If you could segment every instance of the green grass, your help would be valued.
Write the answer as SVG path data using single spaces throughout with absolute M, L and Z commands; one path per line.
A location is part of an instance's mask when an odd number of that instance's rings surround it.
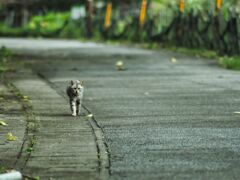
M 0 62 L 0 73 L 8 71 L 8 69 L 4 64 Z
M 2 166 L 0 166 L 0 174 L 5 173 L 6 173 L 6 168 Z
M 232 57 L 224 56 L 225 57 L 220 57 L 219 60 L 219 64 L 220 66 L 225 68 L 227 69 L 240 70 L 240 56 L 236 56 Z
M 217 52 L 208 50 L 200 49 L 191 49 L 179 47 L 173 47 L 175 48 L 170 48 L 170 50 L 189 55 L 193 55 L 197 57 L 199 57 L 211 59 L 215 59 L 221 67 L 225 68 L 226 69 L 236 70 L 240 70 L 240 56 L 226 56 L 222 57 L 217 54 Z
M 181 53 L 194 56 L 199 57 L 211 59 L 218 59 L 219 56 L 218 56 L 217 52 L 209 50 L 203 49 L 195 49 L 180 47 L 172 47 L 174 48 L 170 48 L 170 50 Z
M 12 52 L 10 50 L 3 46 L 3 47 L 0 48 L 0 73 L 10 71 L 14 71 L 14 69 L 9 67 L 8 64 L 8 62 L 12 55 Z
M 205 58 L 210 59 L 215 59 L 221 67 L 225 68 L 226 69 L 236 70 L 240 70 L 240 56 L 228 56 L 220 57 L 217 52 L 209 50 L 203 49 L 193 49 L 181 47 L 167 47 L 166 49 L 180 53 L 181 53 L 192 56 Z M 158 49 L 162 47 L 160 46 L 155 43 L 149 43 L 142 46 L 143 47 L 149 49 Z

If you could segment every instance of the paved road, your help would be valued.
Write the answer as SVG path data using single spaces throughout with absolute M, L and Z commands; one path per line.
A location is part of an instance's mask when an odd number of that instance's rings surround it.
M 10 40 L 9 47 L 13 48 L 20 53 L 28 53 L 28 57 L 41 53 L 41 58 L 30 59 L 25 59 L 33 70 L 48 82 L 54 90 L 60 94 L 65 91 L 66 86 L 71 79 L 83 79 L 86 85 L 84 104 L 94 115 L 94 119 L 102 130 L 110 162 L 110 179 L 238 179 L 240 164 L 240 116 L 233 113 L 240 110 L 240 73 L 219 68 L 214 61 L 185 56 L 165 51 L 153 52 L 144 50 L 121 47 L 113 47 L 101 45 L 79 43 L 73 42 L 79 47 L 57 47 L 52 44 L 64 44 L 64 41 L 49 41 L 41 40 L 41 45 L 45 44 L 44 49 L 37 49 L 38 41 L 30 39 L 27 43 L 35 43 L 36 51 L 28 51 L 28 47 L 16 47 L 11 45 L 12 41 L 19 42 L 18 40 Z M 114 64 L 121 59 L 126 65 L 126 71 L 117 71 Z M 173 57 L 177 58 L 177 63 L 173 63 L 169 60 Z M 51 44 L 51 50 L 46 48 Z M 3 43 L 8 44 L 6 38 Z

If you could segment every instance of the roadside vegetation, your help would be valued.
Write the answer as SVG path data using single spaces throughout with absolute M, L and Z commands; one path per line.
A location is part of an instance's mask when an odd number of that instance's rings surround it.
M 220 57 L 219 60 L 219 64 L 223 67 L 228 69 L 239 70 L 240 70 L 240 56 L 235 56 L 231 57 L 225 56 L 224 57 Z
M 12 55 L 12 52 L 10 50 L 3 46 L 3 47 L 0 48 L 0 75 L 2 72 L 13 71 L 14 71 L 13 68 L 12 68 L 8 66 L 8 62 L 10 59 Z
M 214 51 L 207 50 L 201 49 L 203 50 L 198 49 L 180 48 L 174 47 L 169 49 L 182 53 L 195 56 L 209 59 L 214 59 L 217 61 L 218 65 L 226 69 L 236 70 L 240 70 L 240 56 L 226 56 L 228 55 L 223 56 L 217 55 L 219 54 Z
M 87 40 L 89 39 L 97 41 L 111 42 L 133 44 L 139 44 L 143 47 L 154 49 L 159 48 L 166 48 L 183 53 L 190 54 L 202 57 L 217 59 L 222 67 L 239 70 L 238 66 L 240 57 L 240 45 L 237 40 L 240 35 L 236 25 L 240 23 L 240 3 L 236 0 L 222 1 L 221 6 L 218 10 L 216 6 L 216 1 L 198 0 L 185 0 L 184 10 L 181 10 L 179 3 L 181 1 L 155 0 L 149 1 L 148 9 L 144 24 L 140 27 L 139 20 L 139 15 L 141 7 L 141 0 L 132 3 L 126 0 L 124 6 L 118 1 L 112 0 L 112 8 L 109 25 L 106 27 L 106 15 L 107 3 L 95 3 L 94 11 L 89 21 L 89 14 L 86 10 L 83 3 L 78 5 L 73 6 L 71 10 L 49 10 L 32 15 L 26 24 L 19 26 L 13 26 L 8 18 L 0 24 L 0 36 L 31 37 L 40 37 L 57 38 Z

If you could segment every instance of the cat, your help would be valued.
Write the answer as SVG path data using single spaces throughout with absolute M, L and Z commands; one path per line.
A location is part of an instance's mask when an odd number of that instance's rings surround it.
M 71 80 L 70 84 L 67 88 L 66 91 L 69 98 L 70 106 L 70 108 L 72 112 L 72 116 L 75 116 L 80 115 L 81 111 L 83 98 L 83 94 L 84 90 L 83 81 L 79 81 L 77 80 L 75 81 Z

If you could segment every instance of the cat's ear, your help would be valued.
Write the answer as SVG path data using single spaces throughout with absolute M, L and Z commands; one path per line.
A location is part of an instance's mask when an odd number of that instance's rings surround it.
M 70 82 L 71 85 L 74 85 L 74 81 L 72 79 Z
M 80 85 L 82 85 L 83 87 L 84 81 L 80 80 Z

